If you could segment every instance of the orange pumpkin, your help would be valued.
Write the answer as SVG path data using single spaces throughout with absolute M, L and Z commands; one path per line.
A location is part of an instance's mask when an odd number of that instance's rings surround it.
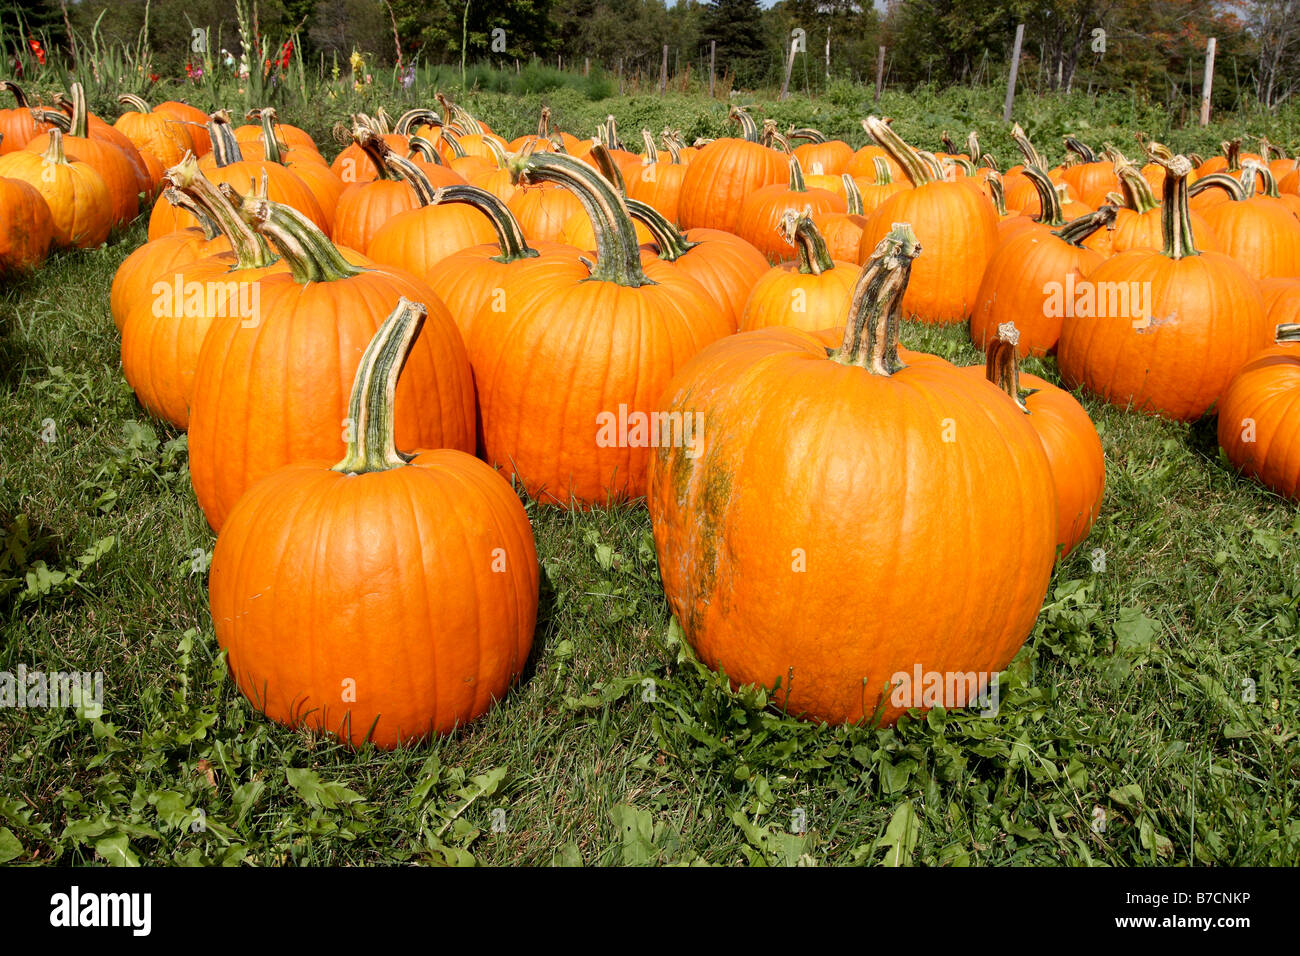
M 260 321 L 250 326 L 237 317 L 214 320 L 204 341 L 196 368 L 189 429 L 191 479 L 199 502 L 211 526 L 217 531 L 241 495 L 257 480 L 284 463 L 340 455 L 346 440 L 347 396 L 362 350 L 401 296 L 422 302 L 430 309 L 424 337 L 411 355 L 400 391 L 396 433 L 408 447 L 453 448 L 472 453 L 475 448 L 475 418 L 471 377 L 463 342 L 451 317 L 424 282 L 392 268 L 353 265 L 306 217 L 289 207 L 248 197 L 242 202 L 241 215 L 278 250 L 289 269 L 265 276 L 258 282 Z
M 1268 342 L 1262 300 L 1256 282 L 1237 262 L 1222 254 L 1198 251 L 1190 224 L 1187 185 L 1192 163 L 1184 156 L 1158 157 L 1168 170 L 1164 186 L 1163 212 L 1166 243 L 1162 251 L 1132 250 L 1112 257 L 1093 270 L 1088 281 L 1094 294 L 1086 315 L 1077 305 L 1063 323 L 1057 357 L 1063 380 L 1070 388 L 1081 385 L 1110 404 L 1184 421 L 1199 419 L 1219 398 L 1248 357 Z
M 792 328 L 770 328 L 732 336 L 704 350 L 674 377 L 658 407 L 665 413 L 698 415 L 708 429 L 704 454 L 667 446 L 654 453 L 647 501 L 665 594 L 686 638 L 705 663 L 724 672 L 734 685 L 759 684 L 784 712 L 817 721 L 892 723 L 909 707 L 972 705 L 993 675 L 1006 667 L 1034 626 L 1049 580 L 1054 558 L 1056 504 L 1049 462 L 1027 416 L 988 383 L 939 361 L 902 365 L 897 338 L 902 296 L 920 244 L 904 223 L 885 238 L 859 277 L 839 349 L 828 350 L 820 337 Z M 893 685 L 933 673 L 971 675 L 968 698 L 931 699 Z M 934 568 L 943 567 L 943 587 L 934 585 Z
M 1064 558 L 1088 535 L 1099 514 L 1105 486 L 1105 465 L 1104 452 L 1096 429 L 1087 413 L 1073 396 L 1040 377 L 1021 373 L 1018 366 L 1019 334 L 1014 324 L 1009 322 L 999 326 L 998 335 L 988 343 L 985 365 L 971 367 L 972 374 L 982 374 L 1007 394 L 1028 418 L 1042 443 L 1051 469 L 1057 504 L 1057 544 L 1059 557 Z
M 147 152 L 156 159 L 164 169 L 176 165 L 187 153 L 195 151 L 195 144 L 188 125 L 171 115 L 152 111 L 145 100 L 133 94 L 122 94 L 118 98 L 119 102 L 131 107 L 118 118 L 113 126 L 129 139 L 143 153 Z
M 292 464 L 257 483 L 234 509 L 215 546 L 208 588 L 216 637 L 240 690 L 266 716 L 282 723 L 332 732 L 350 747 L 368 741 L 387 749 L 458 729 L 489 709 L 519 677 L 529 656 L 538 602 L 538 565 L 529 520 L 510 486 L 481 461 L 454 449 L 403 454 L 397 450 L 394 423 L 398 376 L 420 328 L 425 307 L 402 298 L 362 355 L 349 401 L 347 418 L 358 423 L 341 461 Z
M 833 260 L 856 262 L 866 221 L 866 216 L 861 193 L 856 181 L 847 174 L 843 174 L 841 180 L 846 202 L 846 210 L 842 212 L 815 213 L 813 217 L 814 222 L 826 242 L 828 252 Z
M 806 171 L 813 175 L 842 176 L 846 171 L 855 151 L 846 143 L 837 139 L 829 139 L 820 131 L 809 128 L 792 128 L 785 136 L 790 143 L 801 142 L 793 150 L 793 157 L 797 159 Z
M 1248 161 L 1244 169 L 1256 175 L 1243 175 L 1240 180 L 1226 173 L 1215 173 L 1204 176 L 1197 182 L 1195 189 L 1216 187 L 1227 193 L 1231 201 L 1215 205 L 1205 211 L 1204 216 L 1218 236 L 1223 252 L 1238 262 L 1256 279 L 1300 276 L 1300 222 L 1278 198 L 1275 181 L 1266 167 Z M 1264 180 L 1264 192 L 1256 194 L 1257 178 Z
M 114 204 L 105 181 L 91 165 L 65 156 L 62 133 L 56 127 L 40 137 L 48 142 L 43 154 L 27 149 L 0 156 L 0 177 L 21 180 L 36 189 L 46 204 L 51 220 L 53 243 L 61 247 L 88 248 L 102 244 L 107 238 L 114 221 Z
M 53 243 L 54 223 L 48 206 L 40 192 L 27 181 L 0 177 L 0 276 L 31 270 L 43 263 Z
M 1161 210 L 1148 179 L 1142 175 L 1135 165 L 1127 161 L 1118 161 L 1115 167 L 1126 204 L 1124 208 L 1118 210 L 1112 241 L 1111 252 L 1116 254 L 1133 249 L 1161 250 L 1164 246 L 1164 239 Z M 1222 247 L 1217 235 L 1204 216 L 1189 207 L 1190 225 L 1200 250 L 1222 252 Z M 1190 185 L 1189 178 L 1189 194 L 1195 187 Z
M 368 254 L 377 262 L 396 267 L 423 278 L 440 262 L 461 250 L 491 242 L 495 235 L 491 223 L 474 208 L 462 202 L 445 202 L 449 190 L 461 198 L 468 190 L 481 195 L 482 191 L 467 185 L 454 185 L 435 190 L 420 170 L 408 161 L 390 153 L 385 160 L 390 169 L 415 188 L 421 205 L 397 215 L 376 231 L 370 243 Z
M 34 115 L 24 91 L 14 82 L 7 80 L 0 80 L 0 92 L 10 93 L 14 98 L 17 105 L 13 108 L 0 109 L 0 156 L 23 149 L 29 141 L 50 128 L 50 124 Z
M 864 121 L 864 127 L 903 168 L 914 187 L 889 198 L 868 216 L 860 246 L 859 260 L 864 261 L 898 222 L 909 222 L 927 251 L 914 270 L 903 304 L 904 312 L 931 323 L 965 322 L 973 308 L 982 276 L 997 241 L 997 217 L 991 201 L 977 191 L 959 183 L 945 181 L 941 170 L 918 154 L 883 121 L 873 116 Z
M 788 162 L 789 179 L 787 183 L 763 187 L 747 195 L 741 202 L 734 232 L 764 253 L 772 261 L 789 260 L 795 250 L 781 232 L 782 223 L 787 213 L 808 210 L 813 215 L 825 213 L 844 213 L 847 208 L 846 200 L 832 192 L 822 189 L 811 189 L 806 186 L 802 168 L 797 158 L 791 157 Z
M 368 182 L 358 181 L 348 185 L 340 196 L 335 211 L 335 219 L 331 237 L 335 243 L 365 253 L 377 232 L 399 214 L 420 207 L 420 197 L 415 187 L 391 170 L 387 159 L 393 152 L 380 136 L 359 125 L 354 127 L 353 135 L 376 171 L 376 178 Z
M 808 213 L 789 211 L 781 222 L 782 236 L 796 251 L 797 259 L 774 267 L 755 283 L 745 304 L 740 321 L 741 332 L 772 326 L 787 326 L 811 332 L 832 327 L 845 316 L 859 271 L 854 262 L 834 261 L 830 256 L 823 238 Z
M 628 197 L 647 203 L 673 223 L 679 220 L 680 196 L 687 166 L 681 162 L 680 152 L 674 143 L 666 147 L 669 157 L 667 161 L 663 160 L 649 131 L 644 129 L 643 136 L 646 148 L 644 162 L 626 173 L 627 193 Z
M 787 162 L 781 153 L 761 144 L 758 129 L 752 118 L 743 109 L 732 107 L 730 117 L 741 125 L 742 138 L 723 138 L 715 140 L 703 147 L 687 167 L 679 197 L 679 220 L 686 229 L 701 227 L 735 231 L 741 203 L 746 196 L 762 187 L 782 182 L 787 176 Z
M 585 162 L 560 153 L 523 154 L 512 161 L 521 182 L 550 181 L 574 192 L 594 222 L 598 255 L 590 268 L 578 262 L 559 263 L 543 275 L 530 274 L 505 281 L 500 291 L 500 312 L 486 306 L 475 319 L 468 343 L 478 392 L 487 461 L 516 472 L 528 493 L 543 503 L 591 505 L 644 494 L 651 439 L 644 419 L 672 374 L 705 344 L 732 332 L 728 323 L 707 291 L 675 266 L 647 257 L 643 263 L 627 208 L 615 187 Z
M 1300 500 L 1300 436 L 1296 433 L 1300 418 L 1300 323 L 1276 325 L 1274 345 L 1252 356 L 1233 379 L 1221 402 L 1218 421 L 1218 441 L 1229 459 L 1238 469 L 1278 493 L 1293 500 Z

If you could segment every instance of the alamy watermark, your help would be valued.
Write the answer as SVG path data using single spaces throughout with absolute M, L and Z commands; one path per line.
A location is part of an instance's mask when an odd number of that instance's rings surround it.
M 985 672 L 925 671 L 919 661 L 910 672 L 898 671 L 889 679 L 892 686 L 889 701 L 892 706 L 905 709 L 918 708 L 927 709 L 942 705 L 946 709 L 958 709 L 975 706 L 982 717 L 996 717 L 1000 709 L 999 674 Z
M 1094 282 L 1076 279 L 1075 273 L 1069 273 L 1064 282 L 1050 281 L 1044 284 L 1042 291 L 1044 296 L 1043 315 L 1052 318 L 1121 318 L 1130 319 L 1135 330 L 1150 327 L 1152 314 L 1152 291 L 1150 282 Z
M 626 404 L 619 404 L 617 412 L 603 411 L 596 415 L 596 443 L 598 447 L 629 447 L 633 448 L 652 447 L 684 447 L 686 457 L 694 459 L 702 452 L 703 412 L 669 412 L 663 411 L 647 412 L 630 410 Z
M 0 671 L 0 708 L 29 709 L 58 709 L 70 707 L 91 718 L 97 718 L 103 714 L 103 672 L 47 672 L 27 669 L 26 665 L 19 664 L 14 672 Z

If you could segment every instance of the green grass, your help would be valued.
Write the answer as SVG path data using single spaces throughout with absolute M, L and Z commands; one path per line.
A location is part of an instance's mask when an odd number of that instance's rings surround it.
M 887 730 L 818 727 L 780 715 L 757 689 L 736 692 L 692 659 L 671 623 L 658 578 L 647 513 L 640 503 L 582 514 L 530 507 L 543 569 L 542 613 L 526 678 L 497 709 L 468 729 L 415 750 L 358 752 L 263 721 L 233 687 L 212 635 L 203 564 L 214 542 L 190 490 L 183 435 L 148 419 L 122 379 L 107 293 L 116 266 L 145 236 L 141 222 L 102 249 L 57 256 L 35 275 L 0 287 L 0 670 L 104 671 L 105 711 L 95 720 L 64 710 L 0 709 L 0 861 L 78 863 L 613 863 L 1282 864 L 1300 863 L 1300 767 L 1294 738 L 1300 725 L 1300 515 L 1294 506 L 1236 475 L 1219 456 L 1211 421 L 1188 426 L 1126 413 L 1086 400 L 1107 451 L 1107 497 L 1094 535 L 1058 567 L 1036 628 L 1005 676 L 999 715 L 935 711 Z M 963 329 L 907 326 L 903 342 L 966 364 L 979 359 Z M 1053 361 L 1026 368 L 1056 380 Z M 801 812 L 808 831 L 790 832 Z

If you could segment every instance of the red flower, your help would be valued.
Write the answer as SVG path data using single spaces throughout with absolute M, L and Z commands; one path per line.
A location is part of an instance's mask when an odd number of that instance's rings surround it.
M 46 61 L 46 54 L 41 43 L 33 37 L 29 37 L 29 46 L 40 64 L 45 65 Z
M 294 47 L 292 40 L 285 42 L 282 47 L 281 56 L 279 60 L 279 64 L 282 69 L 287 69 L 290 63 Z

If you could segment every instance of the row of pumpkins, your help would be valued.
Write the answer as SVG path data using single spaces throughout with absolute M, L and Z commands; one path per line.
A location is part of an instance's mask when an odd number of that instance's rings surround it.
M 153 195 L 148 241 L 121 264 L 110 297 L 126 376 L 147 411 L 188 431 L 193 490 L 218 539 L 209 576 L 213 623 L 240 689 L 270 717 L 392 747 L 469 722 L 507 692 L 529 656 L 538 599 L 537 560 L 528 519 L 506 476 L 543 505 L 587 507 L 645 495 L 668 601 L 695 649 L 737 683 L 775 684 L 787 710 L 823 721 L 894 720 L 909 706 L 888 692 L 898 673 L 995 674 L 1008 664 L 1034 625 L 1055 560 L 1085 538 L 1101 507 L 1103 451 L 1089 417 L 1069 393 L 1017 370 L 1019 356 L 1056 351 L 1064 379 L 1118 405 L 1190 420 L 1218 403 L 1222 444 L 1236 464 L 1286 495 L 1300 494 L 1300 326 L 1300 233 L 1295 160 L 1238 153 L 1196 163 L 1149 142 L 1144 166 L 1068 141 L 1076 162 L 1051 168 L 1018 127 L 1012 135 L 1025 161 L 1001 174 L 972 134 L 966 153 L 918 151 L 875 116 L 863 122 L 873 144 L 857 150 L 812 130 L 780 131 L 733 109 L 741 135 L 688 145 L 672 130 L 625 151 L 612 118 L 589 141 L 551 130 L 545 110 L 537 133 L 508 142 L 457 105 L 353 118 L 350 145 L 328 163 L 310 137 L 263 108 L 237 128 L 229 115 L 132 100 L 115 127 L 89 115 L 76 86 L 58 111 L 0 111 L 0 188 L 36 191 L 62 228 L 57 243 L 91 245 Z M 1150 308 L 1141 316 L 1075 317 L 1044 306 L 1048 285 L 1148 283 Z M 900 317 L 965 323 L 988 361 L 971 369 L 898 346 Z M 142 157 L 145 182 L 129 181 L 112 152 Z M 108 192 L 112 213 L 85 198 Z

